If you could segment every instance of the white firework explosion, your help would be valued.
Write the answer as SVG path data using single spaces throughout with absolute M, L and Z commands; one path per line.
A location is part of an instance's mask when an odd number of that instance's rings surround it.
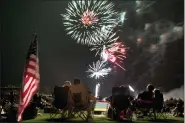
M 100 61 L 98 60 L 95 64 L 94 61 L 92 66 L 90 65 L 89 64 L 89 68 L 87 72 L 92 74 L 89 75 L 90 77 L 91 78 L 99 79 L 100 77 L 104 77 L 110 73 L 111 72 L 111 68 L 107 67 L 109 68 L 106 68 L 106 64 L 107 66 L 106 62 Z
M 68 8 L 66 8 L 66 12 L 65 14 L 61 14 L 63 18 L 63 22 L 65 27 L 66 27 L 67 34 L 70 35 L 73 39 L 77 40 L 77 43 L 80 43 L 90 45 L 96 41 L 98 41 L 94 39 L 99 36 L 98 33 L 102 28 L 103 26 L 107 26 L 111 28 L 114 28 L 117 24 L 118 17 L 118 13 L 117 12 L 113 10 L 114 4 L 109 2 L 106 0 L 100 0 L 102 1 L 96 0 L 71 0 L 73 1 L 68 4 Z

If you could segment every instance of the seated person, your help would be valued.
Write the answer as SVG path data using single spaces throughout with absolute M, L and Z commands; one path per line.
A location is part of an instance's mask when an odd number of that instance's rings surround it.
M 95 103 L 96 99 L 96 97 L 92 94 L 90 90 L 88 90 L 88 98 L 90 103 L 91 101 L 91 105 L 89 106 L 91 106 L 89 110 L 88 111 L 90 112 L 87 112 L 91 115 L 88 115 L 92 118 L 93 113 L 90 111 L 94 111 L 96 101 Z
M 110 96 L 106 98 L 106 101 L 110 103 L 112 102 L 112 96 Z
M 82 83 L 81 83 L 79 79 L 75 79 L 74 82 L 73 86 L 72 84 L 70 88 L 72 95 L 75 93 L 81 93 L 81 96 L 83 105 L 88 105 L 89 101 L 88 96 L 89 98 L 89 93 L 87 87 Z
M 70 87 L 71 86 L 71 82 L 70 81 L 66 81 L 62 87 Z
M 149 101 L 147 102 L 152 102 L 153 100 L 154 93 L 153 95 L 154 86 L 150 84 L 147 86 L 147 91 L 145 91 L 139 94 L 137 98 L 138 100 L 142 100 L 146 102 Z
M 33 97 L 33 101 L 32 102 L 36 104 L 37 107 L 40 107 L 41 105 L 41 96 L 37 94 L 36 93 Z
M 129 87 L 125 86 L 119 86 L 121 87 L 117 87 L 113 88 L 112 95 L 113 95 L 112 98 L 112 103 L 111 105 L 114 110 L 115 108 L 115 116 L 117 117 L 121 117 L 119 118 L 123 119 L 127 117 L 127 110 L 131 104 L 130 97 L 131 97 L 130 93 L 131 94 Z M 111 110 L 110 108 L 109 110 Z
M 13 105 L 15 97 L 14 93 L 15 92 L 11 91 L 9 96 L 9 100 L 12 105 Z
M 113 95 L 112 100 L 113 107 L 118 107 L 116 108 L 123 109 L 128 108 L 128 107 L 130 104 L 130 99 L 129 101 L 130 97 L 129 99 L 130 95 L 130 91 L 129 88 L 124 86 L 120 86 L 120 87 L 113 91 Z
M 173 115 L 179 117 L 183 117 L 184 108 L 183 107 L 184 103 L 183 105 L 183 101 L 179 100 L 176 105 L 175 109 L 173 111 Z
M 54 89 L 53 96 L 54 98 L 53 105 L 55 105 L 55 100 L 57 103 L 56 99 L 60 101 L 61 96 L 60 98 L 61 95 L 60 92 L 61 94 L 60 89 L 58 90 L 57 88 L 64 88 L 66 89 L 62 91 L 66 91 L 64 92 L 69 95 L 68 96 L 67 99 L 69 100 L 67 100 L 69 105 L 72 106 L 74 105 L 74 100 L 73 102 L 72 96 L 71 89 L 70 89 L 72 85 L 69 84 L 69 82 L 66 82 L 63 87 L 55 86 Z
M 137 108 L 141 108 L 139 109 L 142 110 L 143 114 L 143 116 L 146 116 L 149 110 L 149 109 L 153 107 L 153 101 L 154 97 L 153 99 L 154 96 L 153 91 L 155 87 L 153 85 L 149 84 L 147 87 L 147 90 L 139 94 L 137 98 L 136 105 Z
M 163 94 L 159 91 L 161 90 L 155 89 L 154 92 L 154 104 L 155 108 L 157 111 L 161 111 L 164 105 L 164 101 Z
M 88 90 L 89 100 L 90 101 L 95 101 L 96 99 L 96 97 L 92 94 L 90 90 Z

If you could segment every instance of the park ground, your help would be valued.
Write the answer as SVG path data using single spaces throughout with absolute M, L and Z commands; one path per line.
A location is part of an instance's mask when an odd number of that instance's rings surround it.
M 38 122 L 36 123 L 44 122 L 42 123 L 49 122 L 59 122 L 59 120 L 58 119 L 52 120 L 50 119 L 50 115 L 48 114 L 43 114 L 41 115 L 36 117 L 35 119 L 23 121 L 23 123 Z M 109 119 L 104 116 L 94 116 L 94 118 L 89 120 L 89 122 L 94 123 L 113 123 L 116 122 Z M 159 121 L 155 121 L 158 122 L 168 122 L 172 123 L 170 122 L 184 123 L 184 118 L 180 117 L 168 117 L 167 119 L 163 120 L 162 119 Z M 146 119 L 140 119 L 134 120 L 132 121 L 138 123 L 151 122 L 156 122 L 154 121 L 149 120 L 149 118 L 144 118 Z M 69 122 L 83 122 L 83 120 L 79 119 L 76 119 L 68 121 Z M 66 120 L 65 122 L 67 122 Z

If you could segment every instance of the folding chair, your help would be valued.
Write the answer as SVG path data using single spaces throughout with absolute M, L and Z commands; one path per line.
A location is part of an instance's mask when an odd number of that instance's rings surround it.
M 154 102 L 154 108 L 156 115 L 156 121 L 158 119 L 162 119 L 166 120 L 168 116 L 168 114 L 164 109 L 164 104 L 161 102 Z
M 113 113 L 112 114 L 112 119 L 121 120 L 123 119 L 128 120 L 132 120 L 132 114 L 133 116 L 131 109 L 131 103 L 129 99 L 130 95 L 129 89 L 128 91 L 126 87 L 115 87 L 113 88 L 112 89 L 112 100 L 111 105 Z
M 163 94 L 160 92 L 161 91 L 156 89 L 154 92 L 155 97 L 154 100 L 154 105 L 153 106 L 155 107 L 153 107 L 155 111 L 156 117 L 155 121 L 156 120 L 158 119 L 162 119 L 166 120 L 168 116 L 167 117 L 167 113 L 164 109 L 164 101 Z
M 136 109 L 135 114 L 136 112 L 137 117 L 141 117 L 140 114 L 142 114 L 144 111 L 150 119 L 155 120 L 156 120 L 156 111 L 154 107 L 154 102 L 152 101 L 146 100 L 136 99 L 135 104 Z
M 85 107 L 82 101 L 82 96 L 81 92 L 79 93 L 73 93 L 73 99 L 75 103 L 75 106 L 73 111 L 74 115 L 76 115 L 81 118 L 83 119 L 81 120 L 88 121 L 89 117 L 90 109 L 89 105 L 88 107 Z
M 69 92 L 70 92 L 68 87 L 57 87 L 57 85 L 54 89 L 54 100 L 52 109 L 50 114 L 50 118 L 57 118 L 55 117 L 59 115 L 60 118 L 68 118 L 69 116 L 68 109 L 69 111 L 70 105 L 68 103 L 69 95 L 70 97 Z
M 94 114 L 96 101 L 90 101 L 90 113 L 89 118 L 94 118 Z

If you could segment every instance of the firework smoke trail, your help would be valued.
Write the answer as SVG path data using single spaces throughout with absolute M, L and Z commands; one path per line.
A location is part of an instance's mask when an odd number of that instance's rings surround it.
M 100 94 L 100 83 L 97 83 L 95 89 L 95 97 L 98 97 Z
M 142 14 L 150 11 L 147 9 L 150 9 L 150 5 L 151 6 L 156 2 L 154 1 L 148 1 L 136 0 L 136 11 L 138 14 Z
M 106 0 L 99 1 L 97 0 L 71 0 L 73 1 L 68 4 L 68 8 L 66 8 L 66 12 L 65 14 L 61 14 L 63 18 L 63 22 L 65 27 L 66 27 L 67 34 L 70 35 L 73 39 L 77 40 L 77 43 L 80 43 L 90 45 L 96 41 L 98 41 L 94 39 L 99 36 L 98 33 L 102 28 L 104 26 L 106 26 L 110 28 L 114 28 L 117 24 L 117 17 L 118 13 L 114 11 L 113 6 L 114 8 L 114 4 L 109 2 Z
M 133 86 L 128 85 L 130 86 L 128 86 L 131 91 L 134 92 L 135 90 L 131 87 Z
M 148 62 L 145 64 L 149 65 L 149 66 L 148 70 L 142 73 L 137 80 L 139 81 L 136 83 L 151 81 L 151 78 L 154 77 L 155 73 L 155 69 L 163 63 L 165 52 L 166 54 L 167 45 L 172 42 L 176 41 L 179 39 L 183 38 L 183 25 L 175 24 L 174 23 L 169 21 L 165 21 L 166 23 L 160 21 L 150 24 L 151 26 L 146 29 L 145 30 L 145 34 L 148 34 L 143 38 L 145 38 L 148 36 L 152 36 L 152 38 L 157 39 L 159 39 L 159 41 L 155 43 L 151 42 L 147 42 L 150 44 L 149 47 L 142 47 L 145 49 L 149 49 L 144 51 L 143 52 L 140 56 L 142 56 L 136 60 L 136 64 L 142 61 L 138 59 L 143 59 L 141 60 L 146 61 Z M 147 31 L 151 29 L 149 28 L 154 28 L 156 34 L 154 33 L 150 33 Z
M 155 68 L 161 64 L 161 61 L 163 61 L 165 53 L 166 53 L 167 44 L 178 40 L 179 39 L 183 37 L 183 31 L 184 33 L 183 26 L 180 26 L 173 24 L 173 27 L 169 28 L 169 30 L 164 33 L 162 33 L 159 37 L 159 42 L 152 47 L 152 45 L 149 50 L 151 53 L 152 51 L 153 57 L 149 60 L 149 64 L 151 67 L 151 75 L 155 74 L 153 72 Z
M 106 64 L 107 66 L 106 62 L 102 61 L 100 61 L 98 60 L 95 64 L 94 61 L 92 66 L 89 65 L 90 68 L 89 68 L 87 72 L 90 73 L 90 78 L 95 78 L 97 80 L 101 77 L 105 77 L 107 75 L 111 72 L 111 68 L 106 68 Z M 98 97 L 100 93 L 100 83 L 97 82 L 96 84 L 95 91 L 95 97 Z
M 156 71 L 159 66 L 164 65 L 164 62 L 163 62 L 165 59 L 164 55 L 166 54 L 167 47 L 172 44 L 170 43 L 176 41 L 179 39 L 183 38 L 183 23 L 181 24 L 176 24 L 170 21 L 166 20 L 159 20 L 159 21 L 151 23 L 146 23 L 145 26 L 144 32 L 138 31 L 139 33 L 138 37 L 139 36 L 141 36 L 141 41 L 138 48 L 143 50 L 139 53 L 134 61 L 133 60 L 132 67 L 127 69 L 132 69 L 129 74 L 125 81 L 137 81 L 135 86 L 140 86 L 141 83 L 147 85 L 149 81 L 150 83 L 152 80 L 156 75 Z M 137 70 L 137 66 L 143 66 L 141 65 L 146 64 L 142 67 L 144 67 L 140 73 L 138 75 Z M 138 78 L 135 80 L 136 79 L 133 80 L 133 77 Z
M 177 51 L 175 47 L 171 45 L 178 45 L 184 43 L 180 40 L 179 39 L 177 43 L 177 38 L 182 39 L 183 37 L 183 29 L 182 31 L 183 26 L 177 24 L 177 26 L 174 22 L 167 20 L 158 20 L 161 18 L 169 18 L 170 16 L 167 12 L 164 16 L 160 11 L 161 10 L 155 11 L 160 4 L 162 8 L 161 2 L 156 1 L 155 6 L 154 3 L 150 4 L 149 2 L 153 2 L 154 1 L 139 1 L 142 2 L 147 2 L 149 3 L 144 3 L 149 5 L 151 6 L 145 9 L 145 6 L 141 7 L 142 6 L 136 6 L 139 7 L 135 9 L 141 9 L 145 10 L 138 13 L 137 12 L 135 17 L 139 20 L 137 21 L 141 27 L 145 26 L 145 29 L 141 29 L 137 27 L 126 27 L 125 25 L 127 35 L 128 33 L 128 39 L 132 40 L 134 44 L 129 44 L 132 45 L 132 51 L 135 51 L 130 54 L 134 56 L 134 60 L 131 61 L 131 63 L 127 63 L 127 70 L 125 80 L 128 83 L 135 81 L 135 85 L 133 86 L 140 88 L 144 88 L 140 85 L 146 85 L 151 82 L 154 84 L 155 83 L 159 83 L 156 81 L 161 81 L 162 83 L 162 79 L 169 80 L 164 77 L 164 76 L 157 72 L 161 70 L 162 71 L 161 67 L 165 68 L 169 65 L 174 64 L 172 63 L 179 65 L 181 61 L 176 61 L 179 63 L 173 63 L 177 60 L 171 61 L 170 60 L 170 63 L 165 62 L 170 59 L 169 52 L 173 51 L 172 47 L 174 47 L 174 52 L 178 52 L 182 50 Z M 175 21 L 178 22 L 182 20 L 182 15 L 178 13 L 179 11 L 175 9 L 175 10 L 171 7 L 171 12 L 168 13 L 170 13 L 174 10 L 177 14 L 177 15 L 176 19 L 174 16 L 173 20 L 177 20 Z M 176 73 L 178 72 L 175 72 L 169 71 L 170 74 Z M 171 2 L 171 5 L 172 5 L 176 4 L 176 2 Z M 161 83 L 161 86 L 163 86 L 166 84 Z M 164 88 L 166 88 L 170 87 L 171 85 L 165 85 L 169 86 Z M 162 3 L 162 4 L 166 4 L 167 1 Z M 139 16 L 137 15 L 141 14 L 144 16 Z M 143 22 L 147 22 L 144 26 Z M 145 15 L 146 13 L 147 17 L 145 19 Z M 161 75 L 161 78 L 157 77 Z M 176 42 L 176 43 L 170 43 L 172 42 Z M 177 58 L 180 60 L 182 59 Z M 168 10 L 165 11 L 168 12 Z M 181 79 L 180 76 L 179 79 Z M 129 17 L 129 12 L 128 15 Z M 173 55 L 175 54 L 170 54 Z
M 99 79 L 100 77 L 104 77 L 110 73 L 111 72 L 111 68 L 106 68 L 106 64 L 107 65 L 104 61 L 100 61 L 98 60 L 95 64 L 94 61 L 92 66 L 90 65 L 89 64 L 89 68 L 87 72 L 91 74 L 89 75 L 91 79 L 92 78 Z

